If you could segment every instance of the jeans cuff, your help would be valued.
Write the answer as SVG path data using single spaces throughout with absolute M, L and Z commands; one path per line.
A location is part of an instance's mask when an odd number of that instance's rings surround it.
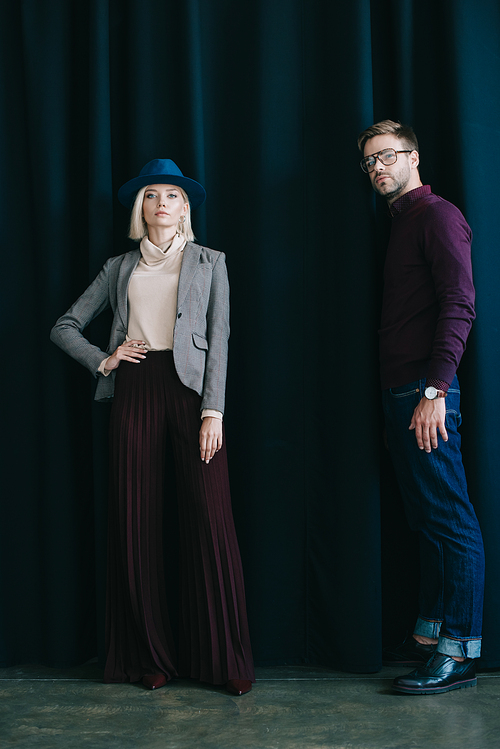
M 445 636 L 440 636 L 437 647 L 438 652 L 448 656 L 463 657 L 474 659 L 480 657 L 481 649 L 481 639 L 461 640 L 452 639 Z
M 418 617 L 414 630 L 414 634 L 432 639 L 439 639 L 439 633 L 442 623 L 443 622 L 437 621 L 429 621 Z

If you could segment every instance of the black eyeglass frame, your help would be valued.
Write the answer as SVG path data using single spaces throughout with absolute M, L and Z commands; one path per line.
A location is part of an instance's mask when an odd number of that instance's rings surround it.
M 363 158 L 360 162 L 360 166 L 363 172 L 368 174 L 372 172 L 375 168 L 377 159 L 385 166 L 387 166 L 397 162 L 397 154 L 402 153 L 410 153 L 416 149 L 406 150 L 398 150 L 391 148 L 385 148 L 380 151 Z M 387 151 L 392 151 L 396 156 L 395 162 L 390 162 L 390 164 L 384 164 L 379 155 Z M 374 160 L 374 164 L 372 169 L 369 171 L 366 165 L 366 160 L 373 158 Z

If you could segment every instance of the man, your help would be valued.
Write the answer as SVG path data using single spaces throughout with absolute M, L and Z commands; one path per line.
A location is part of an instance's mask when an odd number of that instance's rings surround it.
M 391 234 L 386 257 L 380 341 L 381 380 L 388 444 L 410 527 L 419 532 L 421 579 L 418 617 L 414 631 L 400 646 L 384 653 L 392 662 L 421 664 L 407 676 L 394 679 L 394 690 L 411 694 L 433 694 L 476 685 L 475 660 L 480 655 L 484 572 L 484 553 L 479 525 L 468 495 L 460 448 L 460 393 L 456 373 L 475 314 L 470 252 L 471 230 L 458 208 L 434 194 L 420 180 L 418 143 L 412 128 L 385 119 L 360 134 L 357 144 L 363 153 L 361 168 L 368 174 L 375 192 L 387 200 L 392 218 Z

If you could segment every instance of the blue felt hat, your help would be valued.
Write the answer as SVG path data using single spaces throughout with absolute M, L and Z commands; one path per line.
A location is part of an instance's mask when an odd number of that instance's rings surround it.
M 118 198 L 121 203 L 128 208 L 132 208 L 138 190 L 148 185 L 155 184 L 171 184 L 179 186 L 187 193 L 190 203 L 192 209 L 199 207 L 206 200 L 206 192 L 202 185 L 192 179 L 185 177 L 172 159 L 154 159 L 146 164 L 141 170 L 138 177 L 132 179 L 123 185 L 118 192 Z

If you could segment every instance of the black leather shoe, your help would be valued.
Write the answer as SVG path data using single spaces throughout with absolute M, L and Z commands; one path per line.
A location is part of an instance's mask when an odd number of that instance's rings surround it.
M 418 665 L 427 663 L 429 659 L 436 650 L 437 645 L 427 645 L 419 643 L 410 633 L 402 643 L 392 648 L 388 647 L 383 649 L 383 665 Z
M 476 686 L 475 663 L 474 659 L 466 659 L 462 662 L 455 661 L 452 657 L 436 652 L 424 666 L 418 668 L 406 676 L 398 677 L 393 682 L 393 690 L 408 694 L 438 694 L 461 688 Z

